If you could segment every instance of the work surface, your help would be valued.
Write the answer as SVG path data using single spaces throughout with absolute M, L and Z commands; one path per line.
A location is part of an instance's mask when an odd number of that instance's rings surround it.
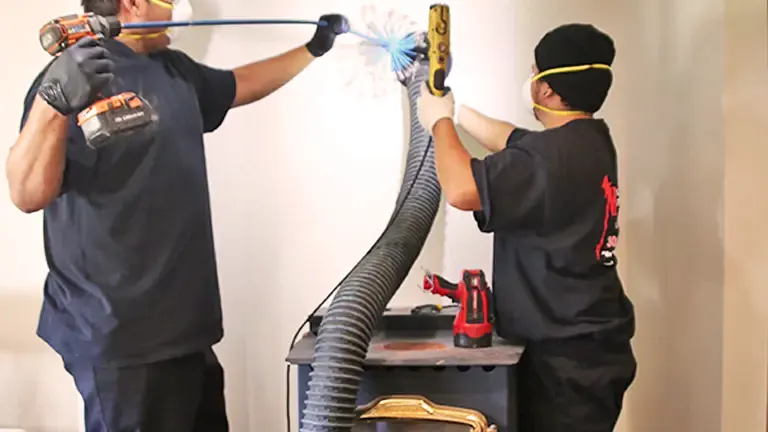
M 371 341 L 366 361 L 366 366 L 509 366 L 517 364 L 523 351 L 523 347 L 494 336 L 493 346 L 488 348 L 467 349 L 454 347 L 452 332 L 448 330 L 440 330 L 428 335 L 410 337 L 401 333 L 378 333 Z M 311 363 L 317 338 L 309 332 L 296 344 L 289 354 L 286 360 L 292 364 L 302 365 Z

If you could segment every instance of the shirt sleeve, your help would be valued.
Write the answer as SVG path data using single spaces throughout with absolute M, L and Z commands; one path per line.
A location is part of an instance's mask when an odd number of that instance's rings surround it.
M 234 101 L 236 92 L 236 84 L 234 73 L 230 70 L 218 69 L 199 63 L 180 51 L 168 50 L 168 59 L 175 69 L 187 80 L 191 83 L 195 90 L 205 133 L 215 131 L 223 122 Z
M 96 161 L 96 151 L 86 146 L 84 134 L 77 124 L 76 115 L 70 116 L 66 140 L 65 165 L 60 193 L 61 195 L 72 189 L 82 185 L 87 185 L 89 181 L 89 177 L 92 173 L 92 169 Z M 24 127 L 27 121 L 29 113 L 34 103 L 37 93 L 38 88 L 47 69 L 47 66 L 35 79 L 29 89 L 24 99 L 23 108 L 19 129 L 21 131 Z
M 487 233 L 529 228 L 541 220 L 544 212 L 544 199 L 546 183 L 544 172 L 538 165 L 536 156 L 526 149 L 519 147 L 512 147 L 488 156 L 484 159 L 472 159 L 471 164 L 473 175 L 481 200 L 482 210 L 474 212 L 474 216 L 480 230 Z
M 507 139 L 506 146 L 508 148 L 513 146 L 519 142 L 523 138 L 528 135 L 532 133 L 531 131 L 523 128 L 516 127 L 512 131 Z

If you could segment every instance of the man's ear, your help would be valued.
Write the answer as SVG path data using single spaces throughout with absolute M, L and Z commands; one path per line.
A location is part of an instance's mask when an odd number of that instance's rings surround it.
M 137 17 L 141 16 L 142 4 L 145 0 L 120 0 L 120 10 L 123 15 L 131 17 Z
M 552 97 L 555 93 L 554 92 L 550 86 L 546 81 L 541 80 L 540 83 L 541 83 L 539 91 L 542 98 L 548 98 Z

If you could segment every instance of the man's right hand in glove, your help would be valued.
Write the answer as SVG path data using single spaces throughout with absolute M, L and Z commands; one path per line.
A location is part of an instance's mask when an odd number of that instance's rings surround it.
M 44 76 L 38 90 L 38 96 L 61 114 L 67 116 L 80 111 L 92 103 L 96 98 L 98 94 L 113 78 L 114 63 L 106 49 L 96 39 L 85 37 L 59 55 L 53 62 Z

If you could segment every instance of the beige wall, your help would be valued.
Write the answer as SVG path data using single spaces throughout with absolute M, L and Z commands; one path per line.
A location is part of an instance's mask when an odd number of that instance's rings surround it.
M 638 318 L 638 332 L 635 345 L 640 365 L 637 384 L 630 394 L 625 424 L 627 431 L 718 431 L 721 417 L 723 256 L 721 233 L 723 189 L 723 127 L 721 103 L 723 87 L 722 2 L 710 0 L 636 2 L 629 19 L 636 18 L 619 34 L 631 43 L 623 49 L 626 64 L 620 115 L 627 126 L 619 143 L 624 171 L 624 245 L 626 253 L 622 268 L 628 290 L 636 305 Z
M 768 6 L 766 0 L 729 0 L 726 7 L 724 121 L 725 143 L 725 207 L 724 251 L 725 255 L 724 328 L 723 431 L 765 431 L 766 388 L 768 293 L 766 286 L 768 279 L 768 248 L 765 216 L 768 212 L 768 202 L 763 195 L 768 181 L 768 171 L 764 162 L 768 160 L 768 107 L 765 102 L 768 98 Z
M 765 430 L 768 301 L 764 287 L 768 279 L 762 220 L 768 209 L 762 190 L 768 186 L 767 114 L 766 0 L 455 0 L 451 4 L 456 65 L 451 80 L 457 98 L 491 114 L 535 126 L 520 113 L 519 87 L 530 69 L 532 46 L 545 31 L 566 21 L 592 22 L 614 36 L 618 50 L 615 85 L 604 111 L 619 148 L 622 208 L 621 273 L 639 316 L 635 347 L 639 362 L 638 379 L 631 390 L 619 432 L 756 432 Z M 279 93 L 257 105 L 233 112 L 222 129 L 207 138 L 215 229 L 224 299 L 226 340 L 217 348 L 227 369 L 229 408 L 234 430 L 283 430 L 283 356 L 294 327 L 357 260 L 387 221 L 398 186 L 403 132 L 400 95 L 372 96 L 352 38 L 344 38 L 338 48 Z M 75 432 L 78 414 L 74 391 L 58 360 L 33 336 L 44 269 L 38 216 L 19 215 L 10 205 L 0 177 L 0 420 L 0 426 L 24 426 L 30 431 Z M 428 245 L 395 301 L 400 304 L 428 301 L 415 288 L 421 266 L 454 274 L 467 265 L 490 269 L 490 237 L 478 234 L 469 215 L 448 211 L 441 215 Z M 231 66 L 279 52 L 307 39 L 307 28 L 240 28 L 199 30 L 182 44 L 195 56 L 217 66 Z M 0 135 L 7 144 L 13 141 L 24 89 L 46 58 L 36 45 L 34 29 L 52 16 L 77 9 L 77 1 L 37 0 L 42 6 L 25 9 L 15 22 L 19 25 L 17 68 L 5 71 L 0 90 L 8 102 L 1 106 Z M 336 9 L 360 21 L 358 0 L 257 2 L 192 0 L 201 17 L 313 17 Z M 254 314 L 263 308 L 259 274 L 277 268 L 279 291 L 274 292 L 268 314 Z M 385 5 L 409 15 L 424 27 L 428 1 L 400 0 Z M 311 247 L 318 243 L 327 245 L 321 252 Z

